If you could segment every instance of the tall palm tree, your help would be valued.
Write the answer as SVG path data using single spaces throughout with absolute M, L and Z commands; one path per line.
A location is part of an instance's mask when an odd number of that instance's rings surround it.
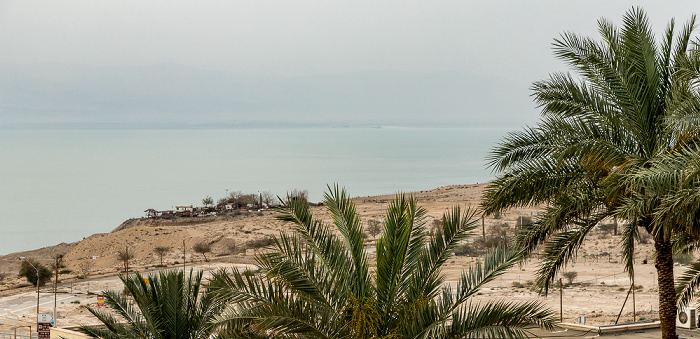
M 128 294 L 117 291 L 105 291 L 105 304 L 109 311 L 86 307 L 103 325 L 97 326 L 81 326 L 78 330 L 91 337 L 100 338 L 160 338 L 164 339 L 177 338 L 189 339 L 200 338 L 209 338 L 213 332 L 210 323 L 221 307 L 213 298 L 202 291 L 202 272 L 193 273 L 191 269 L 186 279 L 184 272 L 172 270 L 149 276 L 147 280 L 138 273 L 125 277 L 120 277 Z
M 674 252 L 689 253 L 700 249 L 700 148 L 696 141 L 700 134 L 696 133 L 693 142 L 689 143 L 675 151 L 649 162 L 648 167 L 640 168 L 626 176 L 625 180 L 629 186 L 640 186 L 645 187 L 644 191 L 627 198 L 619 210 L 625 213 L 632 213 L 647 201 L 654 199 L 653 221 L 661 228 L 666 228 L 675 231 L 672 241 Z M 700 262 L 694 264 L 679 277 L 676 286 L 679 306 L 686 306 L 700 287 Z M 700 115 L 700 110 L 693 114 Z
M 537 125 L 508 135 L 491 153 L 491 166 L 500 173 L 485 192 L 482 205 L 487 214 L 514 207 L 545 204 L 548 208 L 535 224 L 525 227 L 516 241 L 527 253 L 544 243 L 546 257 L 540 265 L 538 283 L 546 290 L 560 271 L 575 255 L 589 231 L 599 222 L 610 217 L 623 216 L 629 221 L 621 236 L 625 268 L 632 276 L 635 241 L 641 228 L 653 236 L 656 253 L 656 267 L 658 274 L 661 327 L 664 338 L 675 338 L 676 295 L 675 297 L 671 238 L 680 230 L 653 218 L 653 214 L 660 201 L 653 196 L 644 194 L 646 187 L 630 185 L 626 178 L 637 170 L 649 166 L 650 161 L 671 152 L 685 143 L 682 132 L 669 123 L 677 110 L 695 101 L 689 83 L 676 72 L 690 50 L 689 44 L 695 25 L 694 16 L 678 33 L 672 20 L 660 42 L 656 42 L 645 13 L 640 8 L 633 8 L 624 15 L 622 28 L 618 29 L 605 19 L 599 20 L 600 41 L 566 32 L 554 44 L 554 53 L 571 67 L 576 75 L 557 73 L 533 85 L 535 101 L 542 107 L 542 119 Z M 631 196 L 644 197 L 642 202 L 634 206 L 626 204 Z
M 232 337 L 248 337 L 253 334 L 262 337 L 307 338 L 441 338 L 474 337 L 526 338 L 528 324 L 551 327 L 552 315 L 539 302 L 518 303 L 502 300 L 474 303 L 469 300 L 482 286 L 498 277 L 518 262 L 518 254 L 501 249 L 490 253 L 480 262 L 462 273 L 455 286 L 446 285 L 442 267 L 458 244 L 466 239 L 476 226 L 472 211 L 462 213 L 458 207 L 443 216 L 443 226 L 430 237 L 424 225 L 425 210 L 417 206 L 414 198 L 400 195 L 389 205 L 383 225 L 383 231 L 376 245 L 376 267 L 371 268 L 360 219 L 346 192 L 336 187 L 326 194 L 324 204 L 332 216 L 333 224 L 329 225 L 313 217 L 305 199 L 287 199 L 286 206 L 278 219 L 290 222 L 294 225 L 291 233 L 281 232 L 270 251 L 256 257 L 260 272 L 221 271 L 214 275 L 210 290 L 229 305 L 216 320 L 216 324 Z

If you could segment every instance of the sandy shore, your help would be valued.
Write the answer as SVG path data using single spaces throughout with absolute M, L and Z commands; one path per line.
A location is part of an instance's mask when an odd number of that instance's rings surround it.
M 204 258 L 192 251 L 192 245 L 202 241 L 211 244 L 212 252 L 207 255 L 213 262 L 200 266 L 206 269 L 234 265 L 251 265 L 256 250 L 251 244 L 287 229 L 288 225 L 273 219 L 275 211 L 245 211 L 228 217 L 183 219 L 176 222 L 160 220 L 133 219 L 114 232 L 93 235 L 79 242 L 8 255 L 0 258 L 0 272 L 8 272 L 0 284 L 0 296 L 30 290 L 26 283 L 15 276 L 21 263 L 16 257 L 22 256 L 37 258 L 48 264 L 53 253 L 65 253 L 64 260 L 67 269 L 74 273 L 59 276 L 63 282 L 79 285 L 84 282 L 78 276 L 114 275 L 123 267 L 116 255 L 127 246 L 133 258 L 130 264 L 133 270 L 145 271 L 160 263 L 160 258 L 152 250 L 162 245 L 172 249 L 162 258 L 169 267 L 179 267 L 183 260 L 183 249 L 188 262 L 202 262 Z M 574 284 L 563 289 L 564 320 L 572 322 L 579 316 L 586 316 L 589 324 L 610 324 L 618 316 L 630 284 L 619 258 L 618 237 L 605 232 L 593 232 L 585 242 L 577 261 L 565 270 L 578 272 Z M 523 266 L 515 268 L 482 290 L 475 300 L 498 298 L 510 300 L 526 300 L 539 299 L 558 312 L 560 306 L 559 290 L 552 290 L 547 297 L 541 296 L 529 286 L 534 279 L 538 261 L 536 257 Z M 427 209 L 429 219 L 440 219 L 444 211 L 455 205 L 477 207 L 485 184 L 442 187 L 432 190 L 413 193 L 423 207 Z M 638 318 L 649 318 L 651 311 L 655 313 L 658 308 L 655 271 L 651 259 L 653 246 L 649 244 L 639 246 L 635 283 L 640 286 L 634 296 Z M 363 220 L 382 219 L 386 207 L 393 195 L 354 198 L 358 212 Z M 483 220 L 487 233 L 492 226 L 506 223 L 513 228 L 519 216 L 530 216 L 537 208 L 509 210 L 498 218 L 488 217 Z M 79 303 L 59 306 L 64 323 L 77 324 L 91 321 Z M 446 266 L 447 282 L 455 281 L 462 269 L 478 258 L 459 256 L 453 258 Z M 620 321 L 632 321 L 632 295 Z M 329 222 L 330 217 L 323 207 L 313 207 L 313 213 Z M 120 288 L 117 279 L 110 284 L 91 286 L 93 290 Z M 374 243 L 370 236 L 368 246 L 373 249 Z M 676 275 L 685 269 L 678 266 Z M 480 228 L 475 236 L 482 236 Z M 647 259 L 648 264 L 642 264 L 642 259 Z M 610 256 L 598 256 L 607 252 Z M 97 301 L 86 299 L 86 303 Z

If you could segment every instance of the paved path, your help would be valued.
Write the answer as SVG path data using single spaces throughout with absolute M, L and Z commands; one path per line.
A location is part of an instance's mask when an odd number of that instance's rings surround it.
M 36 312 L 36 294 L 31 294 L 24 293 L 13 296 L 7 297 L 0 299 L 0 319 L 5 318 L 20 318 L 24 315 L 31 316 L 33 317 Z M 57 294 L 56 301 L 58 305 L 71 302 L 76 300 L 81 301 L 92 297 L 85 295 Z M 53 294 L 49 296 L 44 294 L 40 299 L 40 309 L 53 309 L 54 301 L 54 297 Z

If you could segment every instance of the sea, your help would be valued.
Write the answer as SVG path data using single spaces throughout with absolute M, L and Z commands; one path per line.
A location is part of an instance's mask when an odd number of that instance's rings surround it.
M 256 194 L 268 191 L 281 197 L 293 189 L 307 190 L 311 201 L 320 201 L 329 184 L 345 187 L 352 197 L 432 189 L 447 185 L 482 183 L 494 178 L 485 159 L 489 151 L 510 130 L 497 128 L 372 126 L 368 127 L 286 127 L 96 126 L 20 126 L 0 129 L 1 160 L 0 173 L 0 255 L 67 242 L 78 241 L 95 233 L 110 232 L 126 219 L 142 217 L 146 209 L 166 210 L 178 205 L 202 205 L 202 199 L 210 195 L 215 201 L 233 191 Z

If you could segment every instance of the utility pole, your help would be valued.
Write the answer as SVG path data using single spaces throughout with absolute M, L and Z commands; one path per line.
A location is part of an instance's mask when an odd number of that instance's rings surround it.
M 560 322 L 564 323 L 563 322 L 563 287 L 562 280 L 563 279 L 559 278 L 560 298 Z
M 58 278 L 59 264 L 63 257 L 63 254 L 56 254 L 55 256 L 54 254 L 55 264 L 54 262 L 55 268 L 55 272 L 54 293 L 54 307 L 53 311 L 54 327 L 57 327 L 57 288 Z
M 634 277 L 634 273 L 633 272 L 632 279 L 632 287 L 633 305 L 633 322 L 636 322 L 636 306 L 635 289 L 636 289 Z
M 36 317 L 37 323 L 37 327 L 38 329 L 39 308 L 40 292 L 39 287 L 40 289 L 40 274 L 38 268 L 35 266 L 28 260 L 24 257 L 20 257 L 20 259 L 25 261 L 31 265 L 36 271 L 37 273 L 37 279 L 36 283 L 37 289 L 37 304 L 36 308 L 37 318 Z M 30 328 L 30 332 L 31 334 L 31 330 Z
M 183 275 L 185 274 L 186 268 L 186 252 L 185 241 L 183 238 Z

